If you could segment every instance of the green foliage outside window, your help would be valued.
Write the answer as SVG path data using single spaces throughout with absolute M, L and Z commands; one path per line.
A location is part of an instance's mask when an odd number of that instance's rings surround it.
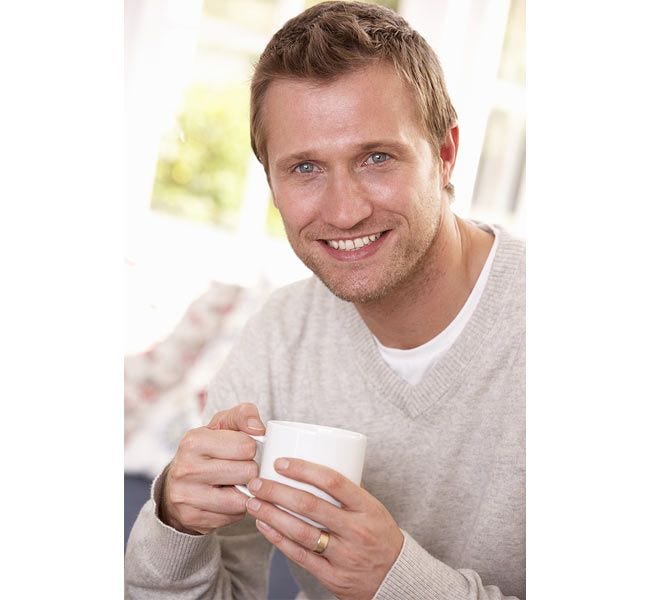
M 184 104 L 177 118 L 176 127 L 166 134 L 161 144 L 152 197 L 152 208 L 195 220 L 214 223 L 231 228 L 235 226 L 243 188 L 249 150 L 248 123 L 248 91 L 245 86 L 218 89 L 196 84 L 187 91 Z

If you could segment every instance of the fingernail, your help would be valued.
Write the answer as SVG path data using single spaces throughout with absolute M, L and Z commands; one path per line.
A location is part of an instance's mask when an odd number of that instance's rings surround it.
M 270 526 L 262 521 L 256 520 L 257 527 L 262 533 L 270 542 L 275 544 L 280 542 L 282 539 L 282 535 L 278 531 L 274 529 Z
M 269 525 L 258 519 L 256 521 L 256 525 L 261 529 L 268 532 L 272 532 L 274 531 Z
M 247 420 L 247 426 L 251 429 L 260 430 L 264 430 L 264 426 L 262 422 L 258 419 L 254 418 L 251 418 Z
M 252 498 L 247 501 L 247 508 L 248 510 L 257 511 L 259 510 L 261 506 L 261 502 L 255 498 Z
M 248 489 L 254 491 L 258 491 L 260 488 L 262 484 L 261 480 L 256 478 L 256 479 L 251 480 L 248 484 Z
M 275 464 L 276 470 L 284 470 L 288 469 L 289 465 L 289 461 L 285 458 L 281 458 L 277 460 L 276 459 Z

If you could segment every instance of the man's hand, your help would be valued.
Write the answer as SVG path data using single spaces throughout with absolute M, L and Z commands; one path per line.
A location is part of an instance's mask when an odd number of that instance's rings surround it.
M 245 516 L 245 503 L 247 498 L 232 486 L 236 484 L 243 484 L 258 474 L 258 465 L 253 461 L 256 451 L 256 442 L 245 434 L 262 435 L 265 431 L 256 406 L 249 403 L 244 403 L 222 412 L 216 413 L 208 425 L 191 430 L 184 435 L 174 457 L 164 475 L 159 515 L 162 521 L 181 532 L 192 534 L 205 534 L 215 529 L 237 522 Z
M 257 496 L 247 502 L 247 511 L 256 517 L 258 530 L 291 560 L 307 570 L 338 598 L 360 600 L 373 597 L 401 550 L 404 536 L 384 505 L 366 491 L 331 469 L 298 459 L 278 459 L 275 464 L 276 471 L 290 478 L 312 484 L 341 502 L 341 509 L 309 493 L 273 481 L 256 479 L 248 483 L 248 488 Z M 307 517 L 329 529 L 330 540 L 323 554 L 314 553 L 321 531 L 273 505 L 275 504 Z

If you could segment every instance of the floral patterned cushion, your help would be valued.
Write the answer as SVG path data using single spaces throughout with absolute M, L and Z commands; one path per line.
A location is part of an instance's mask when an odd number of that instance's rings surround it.
M 171 459 L 184 432 L 201 424 L 201 413 L 205 403 L 207 386 L 228 353 L 236 336 L 250 316 L 260 307 L 270 291 L 262 285 L 256 289 L 245 289 L 238 286 L 214 282 L 204 294 L 192 302 L 181 320 L 168 337 L 141 354 L 126 356 L 124 361 L 125 419 L 125 472 L 155 477 Z

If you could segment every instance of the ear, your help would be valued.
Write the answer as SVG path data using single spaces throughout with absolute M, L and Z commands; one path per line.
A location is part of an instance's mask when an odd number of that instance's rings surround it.
M 455 165 L 458 148 L 459 136 L 459 131 L 458 126 L 455 122 L 448 131 L 440 147 L 441 171 L 441 184 L 443 188 L 450 182 L 453 171 Z

